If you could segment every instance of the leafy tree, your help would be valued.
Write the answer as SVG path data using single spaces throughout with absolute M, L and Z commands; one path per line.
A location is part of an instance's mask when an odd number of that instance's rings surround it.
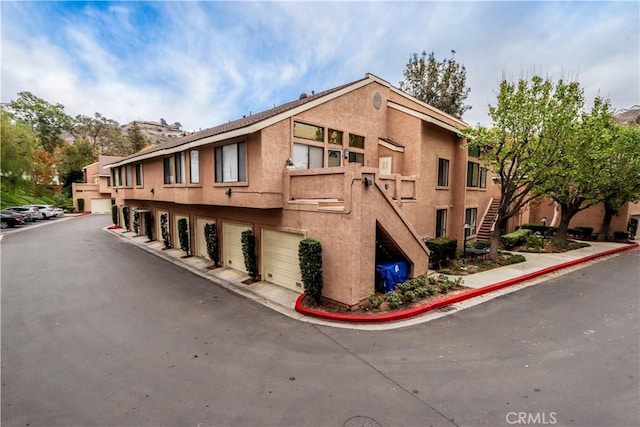
M 497 259 L 500 236 L 505 233 L 509 219 L 520 213 L 525 206 L 540 195 L 534 190 L 549 177 L 543 172 L 562 161 L 562 144 L 575 121 L 578 107 L 581 103 L 582 93 L 578 83 L 567 83 L 561 80 L 555 84 L 538 76 L 534 76 L 530 81 L 522 79 L 516 84 L 503 79 L 501 83 L 496 105 L 489 108 L 489 114 L 494 125 L 490 128 L 482 126 L 461 131 L 468 139 L 468 148 L 480 151 L 480 155 L 499 180 L 501 196 L 494 231 L 492 235 L 489 256 L 493 261 Z
M 64 106 L 60 104 L 53 105 L 29 92 L 20 92 L 17 99 L 8 103 L 3 104 L 2 108 L 9 113 L 12 118 L 27 123 L 36 134 L 40 144 L 48 153 L 53 154 L 56 148 L 62 146 L 62 135 L 63 131 L 70 131 L 73 123 L 73 119 L 64 112 Z
M 92 146 L 86 139 L 78 139 L 73 144 L 64 146 L 61 151 L 61 159 L 58 167 L 58 171 L 64 188 L 69 192 L 71 187 L 71 182 L 83 182 L 84 176 L 82 171 L 84 167 L 96 161 L 97 157 L 93 150 Z
M 132 153 L 127 140 L 122 133 L 119 123 L 115 120 L 106 118 L 100 113 L 96 112 L 93 118 L 81 115 L 76 116 L 74 130 L 74 134 L 79 137 L 88 140 L 97 154 L 112 155 L 127 155 Z
M 433 52 L 427 55 L 425 50 L 419 57 L 417 53 L 412 54 L 403 73 L 404 79 L 400 84 L 400 89 L 434 107 L 459 118 L 472 107 L 463 103 L 468 96 L 470 89 L 466 87 L 466 69 L 454 59 L 455 51 L 451 50 L 452 57 L 437 61 Z
M 45 190 L 52 182 L 57 173 L 56 167 L 58 162 L 55 154 L 52 154 L 43 149 L 35 148 L 33 151 L 33 156 L 34 160 L 32 174 L 32 182 L 34 186 L 34 196 L 39 197 L 43 195 Z
M 607 167 L 611 154 L 611 142 L 615 133 L 613 117 L 608 101 L 596 97 L 590 111 L 583 110 L 582 91 L 576 100 L 573 113 L 573 120 L 567 120 L 564 126 L 565 132 L 562 140 L 556 141 L 559 152 L 560 161 L 542 169 L 543 181 L 536 186 L 539 193 L 553 198 L 560 205 L 561 215 L 560 222 L 554 239 L 558 244 L 565 241 L 571 219 L 579 212 L 604 201 L 607 195 L 608 174 Z
M 1 137 L 0 152 L 0 175 L 2 178 L 2 188 L 11 191 L 27 184 L 25 177 L 30 176 L 33 171 L 33 149 L 36 144 L 36 137 L 33 131 L 26 124 L 19 122 L 12 122 L 8 114 L 2 111 L 1 116 L 0 139 Z
M 615 126 L 613 137 L 606 148 L 609 152 L 604 156 L 606 160 L 603 166 L 603 172 L 606 188 L 603 192 L 604 204 L 605 209 L 602 223 L 597 238 L 600 242 L 606 240 L 609 234 L 610 226 L 613 216 L 618 215 L 623 205 L 628 202 L 637 201 L 640 197 L 640 126 L 633 124 Z
M 148 143 L 147 139 L 142 132 L 138 123 L 139 122 L 134 121 L 127 131 L 127 139 L 132 153 L 138 152 L 144 148 Z

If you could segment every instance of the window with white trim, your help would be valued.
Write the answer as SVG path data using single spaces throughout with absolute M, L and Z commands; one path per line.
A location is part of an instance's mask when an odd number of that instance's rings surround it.
M 195 184 L 199 184 L 199 150 L 191 150 L 190 153 L 190 183 Z
M 246 182 L 246 142 L 240 142 L 221 146 L 215 148 L 215 180 L 217 183 L 230 182 Z

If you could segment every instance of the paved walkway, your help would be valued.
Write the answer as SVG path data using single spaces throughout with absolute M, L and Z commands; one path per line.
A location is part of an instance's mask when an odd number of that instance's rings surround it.
M 121 238 L 215 283 L 294 319 L 310 323 L 343 328 L 369 330 L 387 330 L 427 322 L 459 310 L 482 303 L 501 295 L 533 285 L 597 261 L 590 261 L 511 286 L 485 294 L 469 300 L 453 304 L 446 310 L 435 310 L 408 319 L 385 323 L 368 324 L 330 321 L 300 314 L 295 309 L 295 303 L 300 294 L 286 288 L 263 281 L 248 285 L 243 283 L 249 276 L 231 268 L 221 267 L 209 271 L 211 261 L 195 256 L 184 258 L 185 252 L 179 249 L 171 249 L 165 250 L 162 242 L 158 241 L 148 242 L 147 236 L 137 236 L 132 232 L 125 232 L 121 229 L 113 229 L 105 228 L 105 230 Z M 476 289 L 535 273 L 557 265 L 597 256 L 629 245 L 605 242 L 588 242 L 591 246 L 563 253 L 553 254 L 523 254 L 527 258 L 525 262 L 470 275 L 463 277 L 465 286 Z

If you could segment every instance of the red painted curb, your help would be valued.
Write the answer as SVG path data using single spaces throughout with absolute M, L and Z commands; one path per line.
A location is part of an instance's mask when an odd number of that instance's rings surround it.
M 74 217 L 79 217 L 84 216 L 91 215 L 91 212 L 85 212 L 83 213 L 75 214 Z
M 302 305 L 302 300 L 306 294 L 304 293 L 297 298 L 295 305 L 295 310 L 304 315 L 321 318 L 328 320 L 336 321 L 360 323 L 373 323 L 395 321 L 410 318 L 441 307 L 463 301 L 520 283 L 553 272 L 598 258 L 639 247 L 639 243 L 629 244 L 629 245 L 613 249 L 556 265 L 531 273 L 476 289 L 473 289 L 450 297 L 446 297 L 432 303 L 418 307 L 401 311 L 376 315 L 354 315 L 331 313 L 321 311 L 308 308 Z

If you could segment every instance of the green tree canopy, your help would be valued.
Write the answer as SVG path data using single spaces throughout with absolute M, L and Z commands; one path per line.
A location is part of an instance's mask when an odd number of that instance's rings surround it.
M 452 57 L 438 61 L 435 57 L 434 51 L 428 54 L 424 50 L 419 57 L 417 53 L 412 54 L 403 73 L 404 79 L 400 84 L 400 89 L 432 106 L 461 119 L 464 112 L 472 108 L 464 103 L 470 91 L 466 86 L 466 69 L 454 59 L 455 51 L 451 50 Z
M 534 190 L 543 183 L 548 176 L 544 170 L 553 167 L 561 161 L 563 143 L 576 121 L 578 108 L 582 105 L 582 92 L 578 83 L 559 81 L 555 83 L 535 75 L 531 80 L 520 79 L 516 84 L 505 79 L 501 82 L 496 105 L 489 108 L 489 114 L 494 125 L 490 128 L 479 125 L 475 128 L 466 129 L 461 131 L 468 139 L 468 147 L 480 151 L 480 157 L 499 179 L 501 197 L 490 248 L 490 257 L 496 260 L 500 236 L 506 232 L 508 220 L 520 212 L 527 204 L 539 195 Z
M 80 115 L 76 116 L 74 130 L 74 134 L 79 137 L 86 140 L 93 146 L 94 150 L 97 154 L 112 155 L 126 155 L 131 154 L 131 150 L 118 122 L 112 119 L 108 119 L 100 113 L 96 112 L 93 118 L 88 116 Z
M 1 134 L 0 155 L 0 173 L 3 189 L 11 191 L 21 185 L 26 183 L 25 178 L 31 175 L 33 171 L 33 150 L 36 145 L 36 138 L 35 134 L 30 127 L 23 123 L 12 120 L 7 113 L 1 110 L 1 125 L 0 130 Z
M 148 141 L 142 132 L 138 123 L 139 122 L 134 121 L 127 131 L 127 139 L 132 153 L 138 152 L 144 148 L 147 145 Z
M 62 135 L 63 131 L 70 131 L 74 120 L 64 112 L 64 106 L 60 104 L 51 104 L 29 92 L 20 92 L 17 99 L 8 103 L 2 104 L 2 108 L 13 118 L 21 121 L 29 125 L 36 134 L 39 142 L 44 149 L 51 154 L 62 145 Z
M 83 139 L 79 139 L 74 142 L 74 144 L 65 146 L 62 150 L 61 155 L 61 160 L 58 166 L 58 170 L 63 186 L 68 192 L 72 182 L 82 182 L 84 177 L 82 170 L 86 166 L 97 161 L 97 156 L 94 151 L 92 145 L 87 141 Z

